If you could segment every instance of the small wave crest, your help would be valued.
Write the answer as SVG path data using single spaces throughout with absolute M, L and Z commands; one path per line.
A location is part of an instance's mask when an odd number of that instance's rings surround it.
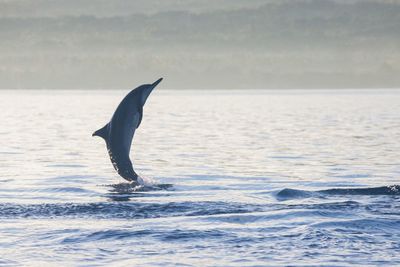
M 310 191 L 300 190 L 285 188 L 277 193 L 276 195 L 277 199 L 282 200 L 288 199 L 307 198 L 312 196 L 313 194 L 314 193 Z

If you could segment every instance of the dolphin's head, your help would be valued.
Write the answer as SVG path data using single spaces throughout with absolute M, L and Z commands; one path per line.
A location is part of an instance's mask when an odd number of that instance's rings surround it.
M 141 107 L 142 105 L 143 107 L 148 97 L 154 88 L 161 82 L 163 78 L 158 79 L 158 80 L 151 84 L 141 86 L 138 88 L 137 89 L 140 96 L 139 99 Z

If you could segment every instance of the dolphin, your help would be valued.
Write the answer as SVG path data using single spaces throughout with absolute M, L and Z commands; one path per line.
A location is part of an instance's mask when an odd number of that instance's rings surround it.
M 105 140 L 108 153 L 111 161 L 115 169 L 121 177 L 131 182 L 137 183 L 138 176 L 133 169 L 133 166 L 129 156 L 132 140 L 136 129 L 139 127 L 143 117 L 143 107 L 148 97 L 152 91 L 162 80 L 161 78 L 151 84 L 144 84 L 134 89 L 129 93 L 125 97 L 118 106 L 112 117 L 110 122 L 100 129 L 94 132 L 91 136 L 99 136 Z

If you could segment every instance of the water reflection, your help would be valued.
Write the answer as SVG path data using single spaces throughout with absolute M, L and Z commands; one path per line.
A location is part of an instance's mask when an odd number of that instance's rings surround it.
M 173 190 L 173 184 L 166 184 L 144 185 L 139 185 L 132 183 L 126 182 L 122 182 L 122 183 L 107 185 L 110 189 L 107 191 L 111 192 L 105 195 L 111 201 L 129 201 L 135 198 L 145 197 L 149 197 L 150 193 L 146 193 L 149 192 L 165 190 Z

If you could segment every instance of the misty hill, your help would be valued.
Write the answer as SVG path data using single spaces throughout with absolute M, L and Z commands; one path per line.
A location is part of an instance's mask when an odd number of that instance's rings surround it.
M 178 5 L 180 1 L 166 1 L 175 4 L 168 8 L 162 1 L 117 1 L 108 14 L 104 13 L 110 1 L 99 1 L 99 6 L 89 6 L 94 1 L 83 1 L 81 12 L 76 11 L 77 1 L 62 1 L 70 7 L 63 9 L 59 1 L 39 0 L 42 10 L 34 12 L 28 1 L 19 1 L 19 7 L 8 1 L 0 3 L 8 8 L 0 10 L 0 61 L 0 88 L 126 88 L 161 75 L 166 77 L 165 86 L 172 88 L 251 88 L 400 87 L 400 4 L 396 1 L 306 1 L 254 1 L 250 6 L 244 1 L 215 1 L 226 4 L 222 8 L 209 1 L 188 1 L 186 5 Z M 204 3 L 191 6 L 190 2 Z M 45 10 L 53 12 L 44 14 Z

